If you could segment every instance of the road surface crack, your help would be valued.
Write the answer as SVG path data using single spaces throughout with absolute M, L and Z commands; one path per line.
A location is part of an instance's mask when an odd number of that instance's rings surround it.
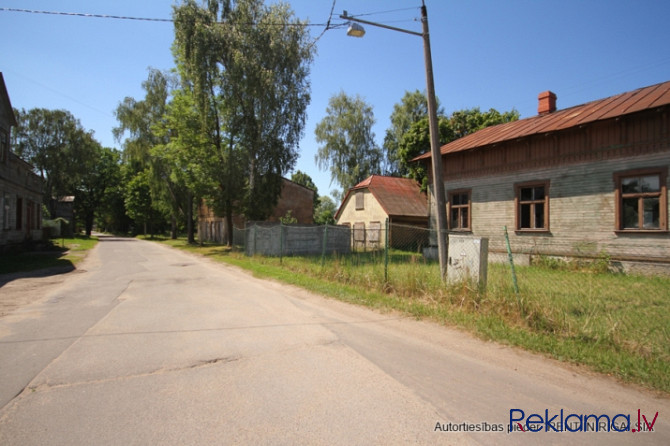
M 242 358 L 238 356 L 229 356 L 203 360 L 176 367 L 163 367 L 149 372 L 92 380 L 72 382 L 67 383 L 51 384 L 48 381 L 37 385 L 29 385 L 16 395 L 15 399 L 23 394 L 30 393 L 43 392 L 67 388 L 71 388 L 88 385 L 104 384 L 160 375 L 164 374 L 196 369 L 211 367 L 218 364 L 224 364 L 236 361 Z

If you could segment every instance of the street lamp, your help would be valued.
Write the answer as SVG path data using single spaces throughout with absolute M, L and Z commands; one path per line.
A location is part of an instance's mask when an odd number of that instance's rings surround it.
M 433 181 L 433 187 L 436 205 L 438 254 L 442 279 L 444 280 L 446 274 L 448 247 L 447 242 L 446 209 L 442 168 L 442 159 L 440 151 L 437 112 L 429 34 L 426 5 L 422 0 L 421 15 L 422 33 L 420 33 L 364 20 L 349 16 L 345 10 L 340 18 L 351 22 L 346 35 L 357 37 L 363 37 L 366 31 L 357 23 L 360 23 L 422 37 L 424 44 L 424 54 L 425 64 L 430 137 Z

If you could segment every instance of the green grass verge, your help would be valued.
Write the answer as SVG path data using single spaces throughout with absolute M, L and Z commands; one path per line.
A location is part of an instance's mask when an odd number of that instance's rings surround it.
M 323 259 L 319 257 L 290 257 L 284 258 L 248 257 L 218 245 L 192 246 L 181 240 L 164 240 L 163 243 L 250 270 L 256 277 L 271 278 L 345 301 L 385 311 L 399 311 L 404 314 L 461 327 L 484 338 L 538 352 L 562 361 L 584 365 L 598 372 L 618 377 L 622 380 L 664 392 L 670 392 L 670 278 L 614 274 L 598 269 L 567 270 L 541 265 L 516 268 L 520 289 L 519 295 L 514 292 L 508 266 L 503 264 L 489 264 L 487 291 L 482 292 L 466 284 L 445 287 L 440 281 L 438 264 L 422 261 L 420 256 L 405 256 L 404 260 L 390 263 L 386 280 L 382 260 L 374 253 Z
M 89 250 L 97 244 L 98 240 L 96 237 L 76 236 L 72 238 L 54 239 L 42 250 L 38 251 L 31 251 L 15 254 L 9 254 L 3 255 L 0 259 L 0 274 L 23 272 L 27 272 L 54 267 L 73 268 L 84 259 Z

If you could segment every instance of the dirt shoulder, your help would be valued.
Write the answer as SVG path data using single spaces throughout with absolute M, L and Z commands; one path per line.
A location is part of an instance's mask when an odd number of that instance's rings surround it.
M 79 270 L 68 267 L 55 267 L 28 272 L 14 273 L 0 275 L 0 318 L 10 314 L 18 308 L 28 305 L 39 300 L 47 295 L 52 289 L 68 280 L 72 275 L 77 274 Z
M 95 255 L 90 255 L 95 251 L 95 247 L 93 250 L 74 253 L 78 256 L 85 257 L 74 266 L 59 266 L 30 271 L 0 274 L 0 319 L 20 308 L 42 300 L 68 281 L 77 277 L 87 269 Z

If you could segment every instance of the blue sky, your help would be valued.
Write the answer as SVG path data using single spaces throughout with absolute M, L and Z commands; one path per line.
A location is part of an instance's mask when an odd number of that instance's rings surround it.
M 472 107 L 518 110 L 523 118 L 537 114 L 537 94 L 548 89 L 556 93 L 558 109 L 565 108 L 642 87 L 670 80 L 670 2 L 661 0 L 427 0 L 436 93 L 446 112 Z M 141 83 L 147 78 L 147 68 L 171 69 L 174 65 L 170 49 L 173 39 L 172 23 L 53 15 L 0 11 L 0 64 L 14 108 L 68 109 L 105 146 L 121 148 L 110 132 L 117 123 L 112 112 L 125 96 L 142 99 Z M 314 160 L 318 147 L 314 137 L 314 127 L 324 116 L 329 98 L 338 93 L 359 94 L 373 107 L 377 123 L 374 128 L 377 142 L 381 146 L 393 107 L 407 91 L 426 90 L 422 38 L 368 26 L 363 39 L 347 38 L 345 29 L 328 30 L 317 42 L 318 52 L 311 71 L 312 99 L 296 168 L 310 174 L 322 195 L 339 187 L 326 171 L 319 171 Z M 0 8 L 7 8 L 170 19 L 173 0 L 0 0 Z M 420 0 L 335 0 L 334 23 L 343 22 L 338 18 L 344 9 L 351 15 L 375 13 L 362 18 L 420 32 Z M 288 0 L 297 17 L 316 23 L 326 23 L 333 0 Z M 314 39 L 323 31 L 322 27 L 309 28 Z

